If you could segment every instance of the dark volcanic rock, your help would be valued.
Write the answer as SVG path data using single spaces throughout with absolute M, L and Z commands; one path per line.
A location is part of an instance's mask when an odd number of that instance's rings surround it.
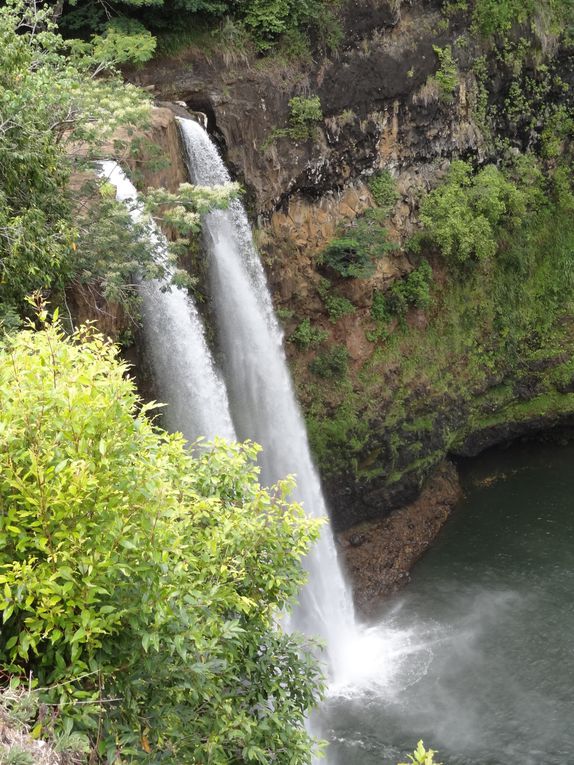
M 433 541 L 446 521 L 452 509 L 462 496 L 456 469 L 450 462 L 442 462 L 426 483 L 418 499 L 377 522 L 364 523 L 350 531 L 338 535 L 340 552 L 353 587 L 356 608 L 362 616 L 371 617 L 383 599 L 403 586 L 408 582 L 410 569 Z

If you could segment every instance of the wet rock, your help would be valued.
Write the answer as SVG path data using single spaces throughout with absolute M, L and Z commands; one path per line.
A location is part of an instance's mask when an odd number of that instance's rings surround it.
M 440 464 L 425 484 L 417 500 L 395 511 L 382 520 L 363 524 L 338 535 L 341 547 L 341 555 L 353 588 L 355 604 L 360 614 L 365 617 L 373 616 L 385 597 L 403 587 L 409 581 L 409 572 L 414 564 L 432 543 L 448 518 L 451 511 L 462 495 L 456 469 L 452 463 L 446 461 Z M 360 540 L 360 545 L 353 541 Z

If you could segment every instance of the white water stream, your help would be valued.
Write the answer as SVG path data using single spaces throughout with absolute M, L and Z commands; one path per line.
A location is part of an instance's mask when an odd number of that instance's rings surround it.
M 165 271 L 163 280 L 150 280 L 140 283 L 139 290 L 142 302 L 142 319 L 146 352 L 151 361 L 154 379 L 163 401 L 168 404 L 163 411 L 164 423 L 169 430 L 182 432 L 191 443 L 201 436 L 212 439 L 215 435 L 231 439 L 235 437 L 224 383 L 218 374 L 206 341 L 202 322 L 195 306 L 185 290 L 170 285 L 172 270 L 167 260 L 167 243 L 164 236 L 151 221 L 150 236 L 159 260 Z M 143 206 L 137 199 L 137 191 L 118 164 L 112 161 L 100 162 L 100 174 L 116 187 L 116 198 L 126 203 L 133 221 L 139 224 L 144 218 Z
M 211 211 L 204 219 L 204 237 L 208 253 L 211 287 L 224 359 L 224 368 L 233 419 L 238 437 L 253 439 L 264 447 L 260 461 L 262 482 L 267 485 L 288 474 L 296 475 L 297 487 L 294 498 L 302 502 L 308 515 L 315 517 L 326 517 L 326 510 L 319 481 L 310 454 L 305 427 L 296 401 L 282 345 L 282 334 L 275 317 L 262 265 L 255 249 L 245 211 L 236 199 L 227 210 Z M 355 624 L 351 597 L 342 577 L 331 532 L 327 524 L 317 544 L 305 560 L 310 580 L 301 594 L 298 606 L 293 616 L 293 627 L 311 635 L 320 636 L 325 641 L 331 675 L 342 664 L 341 648 L 354 636 Z M 184 140 L 191 180 L 198 185 L 209 186 L 229 183 L 230 177 L 214 145 L 198 122 L 180 119 L 179 123 Z

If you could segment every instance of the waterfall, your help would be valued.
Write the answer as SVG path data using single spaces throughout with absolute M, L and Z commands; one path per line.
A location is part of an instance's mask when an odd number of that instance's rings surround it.
M 160 398 L 168 403 L 166 423 L 170 430 L 181 430 L 190 442 L 200 436 L 252 439 L 264 446 L 260 461 L 262 482 L 269 485 L 289 474 L 294 474 L 298 484 L 293 499 L 301 502 L 310 517 L 327 518 L 325 503 L 309 449 L 305 427 L 293 389 L 282 344 L 282 333 L 275 317 L 263 267 L 254 246 L 247 217 L 241 203 L 235 199 L 227 210 L 214 210 L 204 217 L 204 236 L 209 262 L 209 278 L 223 356 L 226 385 L 218 374 L 205 339 L 202 323 L 194 304 L 183 290 L 171 287 L 166 239 L 153 224 L 150 235 L 166 272 L 165 279 L 140 284 L 144 336 Z M 412 660 L 421 652 L 415 636 L 391 623 L 370 628 L 355 622 L 351 595 L 340 569 L 332 534 L 326 522 L 319 540 L 303 561 L 309 577 L 287 627 L 321 638 L 326 647 L 324 659 L 329 680 L 328 695 L 331 702 L 389 691 L 397 671 L 406 664 L 419 675 L 419 664 Z M 192 182 L 207 186 L 228 183 L 228 172 L 206 132 L 192 120 L 179 120 Z M 135 189 L 115 162 L 103 162 L 100 171 L 117 189 L 117 198 L 127 203 L 133 220 L 139 222 L 144 214 Z M 329 703 L 318 716 L 329 718 Z M 324 719 L 316 732 L 325 736 Z
M 144 340 L 146 352 L 150 359 L 154 378 L 162 399 L 169 403 L 164 412 L 164 423 L 169 430 L 182 432 L 189 442 L 194 442 L 200 435 L 209 439 L 219 436 L 231 439 L 235 438 L 225 386 L 216 369 L 206 341 L 202 321 L 194 304 L 185 290 L 170 285 L 172 270 L 167 257 L 167 241 L 152 220 L 150 234 L 159 261 L 165 272 L 163 279 L 143 281 L 139 286 Z M 100 174 L 116 187 L 116 199 L 127 203 L 132 221 L 137 223 L 144 219 L 143 205 L 137 199 L 137 191 L 118 164 L 112 161 L 100 162 Z
M 219 335 L 224 357 L 223 365 L 234 424 L 239 438 L 251 438 L 262 445 L 261 474 L 263 483 L 270 484 L 290 473 L 296 475 L 297 487 L 294 498 L 302 503 L 309 516 L 326 517 L 326 509 L 319 480 L 310 454 L 305 427 L 294 393 L 282 344 L 282 333 L 275 317 L 263 267 L 254 246 L 248 221 L 241 203 L 235 199 L 228 210 L 214 210 L 204 217 L 204 235 L 209 261 L 211 292 L 215 305 Z M 349 646 L 354 640 L 356 630 L 351 595 L 342 576 L 331 531 L 326 523 L 319 541 L 305 559 L 308 581 L 292 617 L 292 627 L 308 634 L 321 637 L 326 645 L 329 676 L 333 678 L 345 662 Z M 205 131 L 195 121 L 180 119 L 179 123 L 184 141 L 191 181 L 199 185 L 208 186 L 229 182 L 229 175 L 214 145 Z

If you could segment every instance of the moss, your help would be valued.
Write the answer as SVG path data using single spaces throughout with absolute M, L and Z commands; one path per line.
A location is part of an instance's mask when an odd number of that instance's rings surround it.
M 403 470 L 395 470 L 388 475 L 387 485 L 391 488 L 398 484 L 402 483 L 407 475 L 414 475 L 423 477 L 428 469 L 434 466 L 444 459 L 445 453 L 442 449 L 430 453 L 414 461 Z
M 402 424 L 403 431 L 416 433 L 433 430 L 435 419 L 434 413 L 429 413 Z
M 503 424 L 521 423 L 541 417 L 557 416 L 574 412 L 574 394 L 562 394 L 556 391 L 550 391 L 527 401 L 513 403 L 501 409 L 489 416 L 481 417 L 471 417 L 469 422 L 471 430 L 476 431 Z
M 339 472 L 344 472 L 349 469 L 358 471 L 356 456 L 348 456 L 358 454 L 364 449 L 369 440 L 370 430 L 368 421 L 361 417 L 355 405 L 357 401 L 351 396 L 326 418 L 320 413 L 308 415 L 306 419 L 309 438 L 315 455 L 325 474 L 327 475 Z

